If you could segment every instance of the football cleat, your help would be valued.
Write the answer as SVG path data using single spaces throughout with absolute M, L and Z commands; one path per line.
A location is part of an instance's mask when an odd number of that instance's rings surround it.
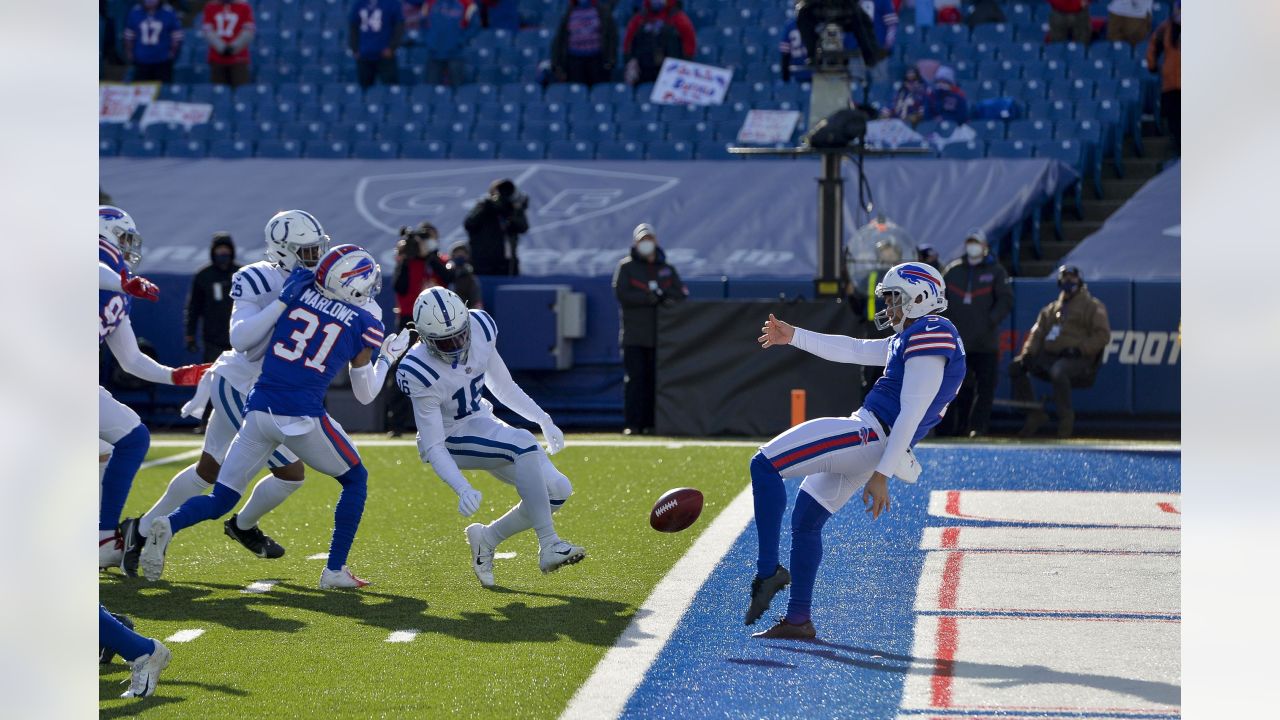
M 564 540 L 560 540 L 555 544 L 544 547 L 540 550 L 539 562 L 541 570 L 544 574 L 553 572 L 565 565 L 576 564 L 585 557 L 585 548 L 574 545 Z
M 157 518 L 152 522 L 150 532 L 142 546 L 138 564 L 144 577 L 148 580 L 154 582 L 160 578 L 164 570 L 167 548 L 172 538 L 172 531 L 168 516 Z
M 816 638 L 816 630 L 811 620 L 800 624 L 792 624 L 781 618 L 778 623 L 768 630 L 752 634 L 752 638 L 767 639 L 803 639 L 808 640 Z
M 137 577 L 140 553 L 145 540 L 140 533 L 140 518 L 126 518 L 120 526 L 123 546 L 122 556 L 119 565 L 126 576 Z
M 340 589 L 365 587 L 371 583 L 354 575 L 344 564 L 341 569 L 336 571 L 325 568 L 322 573 L 319 585 L 320 589 Z
M 112 649 L 104 645 L 100 645 L 99 664 L 108 664 L 113 660 L 117 653 Z M 134 630 L 135 626 L 131 619 L 122 614 L 110 613 L 113 617 L 130 630 Z
M 478 523 L 473 523 L 465 528 L 465 534 L 471 550 L 471 567 L 483 587 L 490 588 L 494 586 L 495 582 L 493 573 L 494 547 L 488 544 L 484 538 L 485 525 Z
M 769 607 L 774 596 L 791 582 L 791 578 L 787 569 L 779 564 L 774 574 L 767 578 L 755 577 L 752 582 L 750 604 L 745 616 L 745 624 L 749 626 L 755 623 Z
M 235 540 L 251 552 L 259 557 L 269 559 L 276 559 L 282 557 L 285 553 L 285 549 L 270 537 L 265 534 L 257 525 L 248 529 L 240 529 L 236 524 L 237 515 L 232 515 L 224 524 L 224 531 L 227 536 Z
M 123 556 L 124 550 L 124 546 L 120 530 L 117 530 L 115 534 L 109 537 L 100 539 L 99 544 L 99 566 L 100 570 L 114 567 L 119 565 Z
M 158 676 L 167 666 L 171 659 L 171 654 L 167 647 L 158 641 L 153 640 L 155 647 L 152 653 L 141 656 L 130 663 L 131 669 L 131 677 L 129 687 L 120 697 L 147 697 L 154 693 L 158 680 Z

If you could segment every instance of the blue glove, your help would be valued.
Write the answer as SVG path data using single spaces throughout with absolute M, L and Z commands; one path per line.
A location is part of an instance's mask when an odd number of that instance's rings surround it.
M 279 300 L 286 305 L 294 303 L 307 288 L 311 287 L 314 282 L 315 275 L 312 270 L 300 266 L 295 268 L 286 280 L 281 290 Z

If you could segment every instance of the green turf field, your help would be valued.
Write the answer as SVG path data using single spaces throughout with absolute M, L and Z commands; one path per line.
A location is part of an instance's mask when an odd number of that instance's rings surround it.
M 130 615 L 142 633 L 163 639 L 182 629 L 204 629 L 191 643 L 168 643 L 174 657 L 154 697 L 142 700 L 117 699 L 129 674 L 120 659 L 100 670 L 100 717 L 195 718 L 238 717 L 556 717 L 656 584 L 721 509 L 746 486 L 751 447 L 573 447 L 574 436 L 553 462 L 574 482 L 575 493 L 556 518 L 558 533 L 588 548 L 584 562 L 544 577 L 538 570 L 536 538 L 527 532 L 499 547 L 518 556 L 496 561 L 497 590 L 482 590 L 472 573 L 462 530 L 470 521 L 456 513 L 456 496 L 419 460 L 412 444 L 360 448 L 370 473 L 369 500 L 349 563 L 355 572 L 375 584 L 362 590 L 322 592 L 316 587 L 324 562 L 307 557 L 327 552 L 338 483 L 309 471 L 308 483 L 261 523 L 288 551 L 284 559 L 258 560 L 223 534 L 221 521 L 197 525 L 174 538 L 163 581 L 123 578 L 117 571 L 101 574 L 100 597 L 109 610 Z M 685 485 L 701 488 L 707 503 L 701 519 L 688 531 L 668 536 L 649 529 L 647 518 L 652 504 L 664 490 Z M 125 516 L 139 515 L 158 498 L 171 476 L 191 459 L 144 468 L 135 482 Z M 516 502 L 515 490 L 482 473 L 466 473 L 486 497 L 476 520 L 489 523 Z M 420 631 L 410 643 L 388 643 L 389 634 L 403 630 Z M 260 579 L 279 582 L 259 595 L 241 591 Z M 188 448 L 156 447 L 147 460 L 176 455 Z

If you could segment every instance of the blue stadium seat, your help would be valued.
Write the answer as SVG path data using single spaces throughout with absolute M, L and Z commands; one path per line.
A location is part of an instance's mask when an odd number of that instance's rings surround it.
M 470 142 L 460 141 L 453 144 L 450 150 L 450 159 L 492 159 L 496 157 L 496 144 L 489 141 L 474 141 Z
M 1075 109 L 1076 105 L 1073 101 L 1067 100 L 1055 100 L 1048 103 L 1048 119 L 1054 122 L 1069 121 L 1075 119 Z
M 416 142 L 423 138 L 425 127 L 422 122 L 415 120 L 407 120 L 391 125 L 384 125 L 379 128 L 379 138 L 399 143 Z
M 703 106 L 687 105 L 667 105 L 660 107 L 658 114 L 658 119 L 665 121 L 700 121 L 706 119 L 706 110 Z
M 1024 117 L 1028 119 L 1052 120 L 1052 110 L 1050 101 L 1042 99 L 1035 99 L 1037 100 L 1022 101 Z
M 654 141 L 646 143 L 646 160 L 688 160 L 693 158 L 694 143 L 685 141 Z
M 636 141 L 602 141 L 596 144 L 596 158 L 610 160 L 644 160 L 644 144 Z
M 1056 140 L 1036 143 L 1036 157 L 1058 159 L 1070 166 L 1079 174 L 1079 178 L 1068 188 L 1055 194 L 1053 201 L 1053 216 L 1055 235 L 1059 241 L 1065 240 L 1062 226 L 1063 196 L 1066 190 L 1074 194 L 1074 208 L 1077 219 L 1083 219 L 1082 204 L 1082 191 L 1085 174 L 1084 160 L 1085 156 L 1084 149 L 1078 141 L 1070 140 Z
M 593 123 L 575 123 L 572 127 L 571 136 L 574 141 L 583 141 L 593 143 L 612 140 L 616 137 L 615 125 L 610 121 Z
M 1003 96 L 1002 85 L 1001 81 L 989 78 L 985 78 L 966 88 L 966 94 L 971 96 L 971 101 L 999 97 Z
M 525 84 L 517 82 L 500 84 L 497 89 L 497 98 L 500 102 L 507 103 L 523 103 L 526 99 Z M 541 89 L 535 86 L 536 91 L 533 95 L 536 97 L 541 97 Z
M 302 142 L 295 139 L 285 138 L 287 139 L 269 139 L 259 141 L 256 146 L 256 157 L 269 158 L 297 158 L 301 156 L 302 150 Z
M 594 158 L 595 154 L 596 143 L 584 140 L 558 140 L 547 145 L 546 156 L 551 159 L 564 160 L 590 160 Z
M 253 143 L 245 140 L 219 139 L 211 142 L 208 151 L 208 156 L 227 159 L 239 159 L 252 157 L 254 150 Z
M 543 103 L 525 104 L 523 111 L 524 122 L 535 121 L 559 121 L 563 122 L 567 120 L 568 112 L 567 106 L 562 103 L 550 102 Z
M 184 84 L 170 83 L 161 86 L 158 99 L 182 102 L 186 100 L 191 88 Z
M 275 139 L 280 137 L 281 131 L 279 124 L 268 121 L 234 125 L 232 135 L 234 139 L 252 142 L 265 139 Z
M 1030 143 L 1037 143 L 1043 141 L 1049 141 L 1053 138 L 1054 124 L 1050 121 L 1040 119 L 1012 120 L 1008 125 L 1006 138 L 1011 141 L 1021 140 Z
M 557 120 L 547 121 L 541 120 L 525 121 L 521 135 L 521 140 L 534 140 L 547 143 L 557 140 L 567 140 L 569 136 L 569 128 L 567 123 Z
M 519 124 L 509 121 L 482 120 L 477 122 L 472 130 L 471 139 L 476 140 L 486 140 L 496 143 L 513 142 L 517 141 Z
M 427 140 L 401 143 L 401 157 L 407 159 L 444 159 L 448 157 L 449 149 L 449 143 L 437 140 Z
M 593 102 L 604 102 L 612 104 L 616 104 L 622 101 L 630 102 L 633 98 L 632 88 L 624 83 L 601 83 L 592 87 L 589 92 L 589 99 Z
M 446 85 L 437 85 L 421 84 L 413 87 L 410 91 L 410 101 L 415 102 L 422 102 L 437 107 L 441 105 L 447 105 L 453 102 L 453 89 Z
M 119 154 L 120 150 L 120 143 L 117 139 L 100 137 L 99 142 L 99 153 L 100 157 L 113 157 Z
M 666 136 L 669 140 L 695 142 L 701 139 L 711 139 L 714 135 L 714 125 L 703 120 L 673 120 L 666 123 Z
M 139 136 L 130 136 L 123 139 L 119 146 L 120 155 L 128 157 L 158 157 L 164 154 L 164 142 L 160 140 L 149 139 Z
M 1078 43 L 1072 42 L 1067 43 L 1055 43 L 1046 45 L 1043 51 L 1043 57 L 1047 60 L 1052 59 L 1062 61 L 1068 65 L 1083 63 L 1086 58 L 1084 46 Z
M 1006 139 L 1006 129 L 1005 122 L 1001 120 L 977 120 L 969 123 L 977 134 L 978 139 L 989 141 Z
M 387 140 L 362 139 L 354 142 L 351 147 L 352 151 L 351 157 L 365 159 L 396 159 L 399 149 L 397 143 Z
M 587 98 L 587 86 L 579 83 L 556 83 L 547 87 L 543 97 L 548 103 L 555 102 L 566 103 L 572 100 Z
M 966 142 L 954 142 L 946 144 L 942 149 L 941 156 L 943 159 L 966 160 L 978 159 L 984 157 L 983 147 L 981 141 L 968 141 Z
M 204 158 L 207 153 L 207 146 L 205 142 L 201 140 L 197 140 L 173 139 L 165 144 L 165 156 L 177 158 Z
M 540 160 L 547 156 L 547 146 L 535 140 L 526 140 L 524 141 L 508 141 L 498 143 L 498 157 L 506 160 Z
M 349 142 L 341 140 L 326 140 L 322 141 L 309 141 L 304 144 L 304 155 L 308 158 L 331 159 L 344 159 L 350 156 Z
M 971 41 L 976 44 L 982 42 L 993 44 L 1000 44 L 1012 41 L 1014 36 L 1013 25 L 1006 23 L 993 23 L 979 25 L 972 30 Z
M 665 128 L 662 123 L 654 121 L 642 121 L 629 120 L 618 123 L 618 137 L 622 140 L 633 140 L 646 143 L 663 141 L 665 137 Z
M 703 140 L 696 143 L 694 147 L 694 158 L 698 160 L 741 160 L 741 157 L 732 155 L 728 152 L 727 148 L 734 143 L 721 140 Z
M 987 142 L 987 157 L 1006 158 L 1028 158 L 1033 157 L 1034 149 L 1032 143 L 1021 140 L 993 140 Z
M 491 84 L 477 83 L 460 85 L 454 89 L 454 101 L 458 103 L 478 104 L 496 98 L 497 94 L 497 87 Z

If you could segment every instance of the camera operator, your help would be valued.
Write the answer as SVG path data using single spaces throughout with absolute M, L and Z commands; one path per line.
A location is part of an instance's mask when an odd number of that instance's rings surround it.
M 447 259 L 439 253 L 439 232 L 433 224 L 424 221 L 415 228 L 402 227 L 396 249 L 396 263 L 393 278 L 393 288 L 396 298 L 396 311 L 397 331 L 402 331 L 413 316 L 413 307 L 416 299 L 421 292 L 429 287 L 446 286 L 453 279 L 446 263 Z M 391 392 L 388 397 L 388 432 L 393 437 L 398 437 L 410 428 L 411 407 L 407 397 L 401 392 Z M 394 374 L 389 373 L 389 381 L 394 382 Z
M 865 79 L 865 69 L 873 67 L 889 55 L 883 43 L 877 36 L 882 34 L 890 45 L 896 31 L 897 15 L 884 13 L 880 2 L 876 6 L 877 23 L 863 11 L 858 0 L 796 0 L 796 20 L 798 29 L 808 57 L 812 59 L 816 69 L 846 66 L 849 54 L 853 53 L 856 79 Z M 832 25 L 844 35 L 841 39 L 823 42 L 824 26 Z M 883 3 L 891 12 L 892 4 L 887 0 Z M 876 32 L 882 26 L 886 29 L 883 33 Z M 855 46 L 856 50 L 844 50 Z
M 528 196 L 519 192 L 511 179 L 501 179 L 493 182 L 486 197 L 477 202 L 464 221 L 464 227 L 468 234 L 474 270 L 478 275 L 519 275 L 519 268 L 517 251 L 518 237 L 529 229 L 526 213 L 528 205 Z
M 461 298 L 469 309 L 483 309 L 482 288 L 479 280 L 470 261 L 470 251 L 467 245 L 461 244 L 452 248 L 450 252 L 450 260 L 447 266 L 452 279 L 450 288 Z

